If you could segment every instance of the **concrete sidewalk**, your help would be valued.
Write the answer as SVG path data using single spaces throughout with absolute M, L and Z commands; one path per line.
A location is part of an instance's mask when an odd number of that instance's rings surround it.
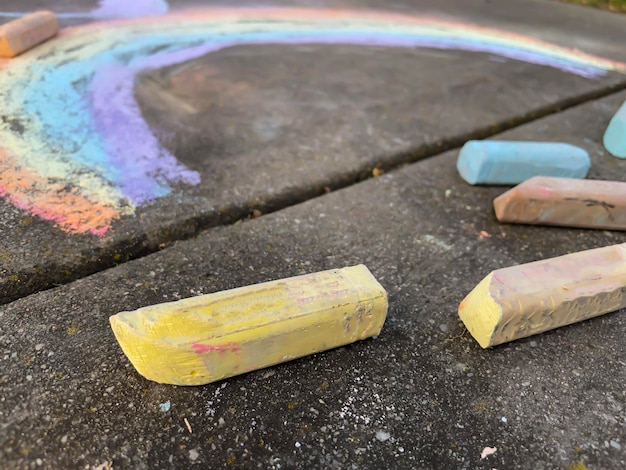
M 151 126 L 178 159 L 201 173 L 201 184 L 182 188 L 121 220 L 103 237 L 70 235 L 3 202 L 0 211 L 4 257 L 1 295 L 8 303 L 0 307 L 0 468 L 92 468 L 111 461 L 114 468 L 319 468 L 573 468 L 606 469 L 626 467 L 626 354 L 624 313 L 616 313 L 484 351 L 460 324 L 456 312 L 460 300 L 492 269 L 626 241 L 624 233 L 498 224 L 491 203 L 505 188 L 468 186 L 456 173 L 455 162 L 462 139 L 494 133 L 498 139 L 565 141 L 586 148 L 592 159 L 591 178 L 626 181 L 626 162 L 607 155 L 600 142 L 608 121 L 626 97 L 626 77 L 615 72 L 593 80 L 546 67 L 476 53 L 338 45 L 262 46 L 229 48 L 182 65 L 144 73 L 135 81 L 135 93 Z M 109 315 L 147 305 L 357 263 L 365 263 L 388 291 L 391 309 L 380 337 L 206 386 L 186 388 L 151 383 L 138 375 L 122 353 L 108 325 Z M 529 34 L 536 19 L 538 36 L 571 38 L 594 52 L 626 61 L 626 53 L 615 46 L 626 39 L 626 18 L 557 3 L 532 1 L 523 9 L 508 1 L 485 8 L 483 2 L 446 2 L 439 7 L 443 13 L 493 26 L 517 14 L 516 27 Z M 220 227 L 258 208 L 263 212 L 289 206 L 258 218 Z M 396 11 L 419 12 L 425 1 L 393 4 Z M 386 169 L 381 176 L 357 183 L 375 168 Z M 495 454 L 481 460 L 484 447 L 497 447 Z M 173 98 L 180 114 L 166 112 Z M 162 250 L 128 262 L 121 261 L 158 249 Z M 502 133 L 500 128 L 531 121 Z M 344 188 L 325 194 L 325 187 Z M 209 84 L 219 82 L 219 95 Z
M 165 150 L 200 177 L 197 185 L 174 184 L 171 194 L 136 207 L 134 215 L 115 219 L 105 236 L 67 233 L 58 226 L 0 200 L 0 260 L 0 304 L 72 280 L 157 250 L 175 240 L 191 237 L 204 228 L 231 223 L 248 216 L 253 210 L 272 211 L 321 195 L 326 189 L 346 186 L 371 175 L 374 168 L 388 169 L 457 147 L 470 138 L 480 138 L 586 100 L 626 87 L 626 76 L 612 72 L 595 79 L 486 53 L 422 48 L 402 48 L 341 44 L 270 44 L 264 45 L 239 45 L 172 66 L 145 71 L 136 77 L 134 93 L 141 114 Z M 497 6 L 480 1 L 460 2 L 448 0 L 435 8 L 430 1 L 385 4 L 387 10 L 418 18 L 433 18 L 459 22 L 461 35 L 479 25 L 522 34 L 626 63 L 624 17 L 554 2 L 498 2 Z M 82 166 L 70 170 L 71 181 L 58 189 L 63 194 L 81 178 Z M 66 99 L 46 84 L 41 90 L 51 101 Z M 172 9 L 194 6 L 193 2 L 173 3 Z M 65 109 L 69 116 L 78 119 L 84 112 Z M 56 148 L 64 142 L 47 142 L 47 147 Z M 350 8 L 351 3 L 332 4 L 337 8 Z M 512 44 L 526 45 L 527 41 L 515 39 Z M 79 138 L 71 149 L 85 144 Z M 31 86 L 28 76 L 20 84 Z M 68 12 L 68 5 L 59 5 L 61 11 Z M 39 146 L 30 150 L 37 155 Z

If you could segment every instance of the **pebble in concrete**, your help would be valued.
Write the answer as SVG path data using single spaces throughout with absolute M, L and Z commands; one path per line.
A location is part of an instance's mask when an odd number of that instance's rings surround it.
M 588 153 L 580 148 L 566 143 L 550 142 L 490 141 L 477 141 L 473 140 L 466 143 L 460 151 L 457 163 L 457 168 L 462 178 L 471 185 L 484 184 L 500 185 L 517 184 L 534 176 L 548 176 L 578 178 L 584 178 L 588 173 L 590 166 L 590 159 Z

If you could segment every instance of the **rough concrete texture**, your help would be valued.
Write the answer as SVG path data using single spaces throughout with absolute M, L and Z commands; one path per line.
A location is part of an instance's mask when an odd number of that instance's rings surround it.
M 379 468 L 563 469 L 570 468 L 611 469 L 625 467 L 626 312 L 619 312 L 487 350 L 481 349 L 460 324 L 455 310 L 464 296 L 492 269 L 625 241 L 624 233 L 498 224 L 492 212 L 492 199 L 506 188 L 472 187 L 463 182 L 455 170 L 455 150 L 267 216 L 226 227 L 215 228 L 149 256 L 74 282 L 0 307 L 0 422 L 0 460 L 7 467 L 83 468 L 112 462 L 114 468 Z M 108 315 L 146 305 L 355 263 L 365 263 L 389 292 L 390 312 L 380 337 L 202 387 L 184 388 L 155 384 L 140 377 L 122 354 L 108 326 Z M 498 139 L 560 139 L 588 149 L 592 159 L 592 178 L 626 179 L 626 162 L 607 156 L 600 143 L 605 118 L 626 96 L 621 93 L 503 133 Z M 485 447 L 496 447 L 494 455 L 480 459 Z
M 476 53 L 422 49 L 317 45 L 236 46 L 189 62 L 140 75 L 134 90 L 145 117 L 160 140 L 181 161 L 200 173 L 203 183 L 194 187 L 179 187 L 170 195 L 118 221 L 106 237 L 68 235 L 52 225 L 0 200 L 0 303 L 72 280 L 167 246 L 171 241 L 195 235 L 200 229 L 244 219 L 253 211 L 269 212 L 322 194 L 329 188 L 343 187 L 371 175 L 374 168 L 388 169 L 459 145 L 469 138 L 484 136 L 610 90 L 626 86 L 626 77 L 613 73 L 594 81 L 548 68 Z M 365 6 L 412 14 L 437 15 L 530 35 L 616 59 L 626 60 L 624 18 L 596 11 L 543 1 L 494 3 L 477 0 L 462 2 L 447 0 L 443 2 L 368 2 Z M 294 2 L 299 6 L 355 6 L 355 2 Z M 170 2 L 173 9 L 207 4 L 205 2 Z M 19 9 L 42 7 L 42 2 L 19 3 Z M 58 2 L 58 11 L 70 12 L 71 2 Z

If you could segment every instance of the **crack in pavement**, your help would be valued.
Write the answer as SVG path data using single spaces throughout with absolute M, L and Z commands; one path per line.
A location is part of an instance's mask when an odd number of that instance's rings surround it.
M 365 165 L 353 172 L 345 173 L 327 181 L 284 191 L 257 205 L 227 207 L 220 211 L 180 218 L 131 239 L 121 237 L 104 247 L 95 247 L 80 253 L 80 264 L 70 263 L 66 265 L 53 263 L 48 266 L 34 266 L 14 273 L 0 283 L 0 305 L 7 304 L 20 298 L 66 284 L 129 261 L 139 259 L 166 248 L 172 243 L 193 238 L 206 230 L 230 225 L 245 219 L 257 216 L 259 211 L 264 215 L 284 209 L 324 195 L 328 192 L 346 188 L 374 177 L 374 170 L 389 171 L 430 158 L 434 158 L 443 153 L 461 147 L 467 140 L 488 138 L 517 127 L 617 93 L 626 89 L 626 81 L 558 101 L 518 116 L 488 125 L 469 132 L 382 157 L 381 163 L 375 166 Z

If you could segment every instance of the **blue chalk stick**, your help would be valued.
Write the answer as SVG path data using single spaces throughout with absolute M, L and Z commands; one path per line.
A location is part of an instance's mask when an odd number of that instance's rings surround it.
M 569 144 L 553 142 L 526 142 L 486 140 L 482 141 L 468 141 L 461 150 L 457 162 L 457 168 L 462 178 L 471 185 L 481 184 L 506 185 L 518 184 L 534 176 L 544 176 L 578 178 L 584 178 L 587 174 L 590 167 L 590 159 L 588 153 L 584 150 Z
M 603 142 L 605 147 L 610 154 L 616 157 L 626 159 L 626 100 L 611 120 L 604 135 Z

